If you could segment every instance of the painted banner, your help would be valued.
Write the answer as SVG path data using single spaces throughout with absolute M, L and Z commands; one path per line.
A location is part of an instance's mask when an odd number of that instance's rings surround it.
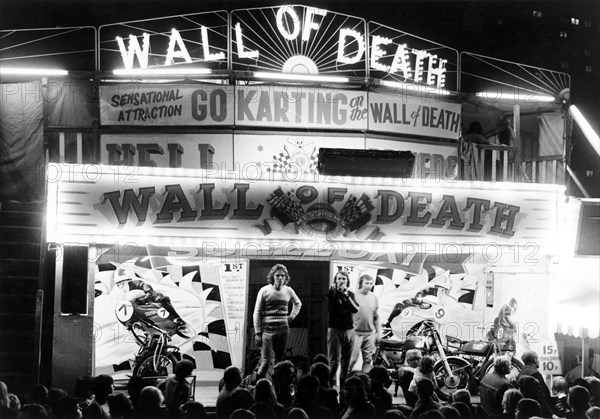
M 444 102 L 433 98 L 413 97 L 406 95 L 396 95 L 377 93 L 369 93 L 369 127 L 370 131 L 376 131 L 454 139 L 458 139 L 461 132 L 461 108 L 460 104 Z
M 319 87 L 312 88 L 300 88 L 293 86 L 238 86 L 236 90 L 236 125 L 249 126 L 263 126 L 289 128 L 293 127 L 305 129 L 311 128 L 367 130 L 367 92 L 360 92 Z
M 100 85 L 100 120 L 102 125 L 122 125 L 165 126 L 183 125 L 220 126 L 233 124 L 233 86 L 220 86 L 204 84 L 192 85 L 141 84 L 127 83 L 127 84 Z
M 94 323 L 95 333 L 95 370 L 97 374 L 106 373 L 122 379 L 135 372 L 141 374 L 140 368 L 147 367 L 144 356 L 136 357 L 144 343 L 136 340 L 134 332 L 143 337 L 147 332 L 143 326 L 149 321 L 170 336 L 170 344 L 180 349 L 176 357 L 194 362 L 197 381 L 218 381 L 222 376 L 224 369 L 231 365 L 241 367 L 244 336 L 247 276 L 247 263 L 237 263 L 234 270 L 230 264 L 203 261 L 192 257 L 167 257 L 153 251 L 152 247 L 136 247 L 115 245 L 96 247 L 97 255 L 92 264 L 95 272 Z M 174 332 L 174 316 L 179 316 L 187 325 L 182 335 Z M 165 309 L 165 296 L 169 299 L 174 315 Z
M 126 166 L 102 166 L 52 165 L 49 169 L 48 240 L 60 242 L 103 242 L 122 241 L 126 236 L 136 242 L 163 244 L 177 237 L 189 244 L 213 240 L 238 242 L 272 240 L 313 243 L 317 241 L 364 244 L 368 242 L 396 244 L 404 242 L 446 243 L 451 242 L 525 246 L 529 243 L 538 248 L 555 246 L 557 234 L 557 203 L 562 195 L 562 188 L 554 185 L 512 185 L 508 190 L 501 184 L 374 178 L 345 178 L 329 177 L 307 180 L 302 175 L 293 179 L 288 173 L 276 174 L 267 179 L 243 177 L 244 173 L 230 173 L 220 177 L 204 171 L 147 168 Z

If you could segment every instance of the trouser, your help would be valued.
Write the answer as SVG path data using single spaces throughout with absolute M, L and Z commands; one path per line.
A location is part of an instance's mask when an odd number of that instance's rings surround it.
M 350 360 L 349 371 L 353 370 L 355 365 L 358 361 L 359 354 L 362 354 L 362 371 L 367 373 L 373 368 L 373 357 L 376 350 L 376 336 L 374 332 L 367 334 L 362 334 L 356 333 L 355 337 L 355 341 L 352 353 L 351 362 Z
M 344 384 L 349 371 L 349 366 L 355 339 L 355 333 L 354 329 L 340 329 L 328 328 L 327 337 L 327 343 L 330 373 L 330 383 L 333 387 L 335 383 L 335 379 L 339 366 L 340 368 L 340 383 L 339 387 L 342 388 Z
M 271 366 L 283 360 L 290 331 L 288 326 L 282 327 L 273 330 L 263 330 L 262 335 L 261 357 L 260 366 L 257 373 L 259 377 L 264 377 Z

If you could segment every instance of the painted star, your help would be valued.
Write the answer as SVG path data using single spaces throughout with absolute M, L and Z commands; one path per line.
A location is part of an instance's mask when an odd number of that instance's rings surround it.
M 260 144 L 257 148 L 258 151 L 260 152 L 264 151 L 264 147 L 261 145 Z

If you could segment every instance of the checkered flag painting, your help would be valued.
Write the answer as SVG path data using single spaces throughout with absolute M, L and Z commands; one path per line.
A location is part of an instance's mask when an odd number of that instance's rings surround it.
M 292 158 L 286 147 L 285 152 L 281 152 L 273 156 L 273 164 L 266 168 L 267 172 L 280 173 L 297 172 L 299 168 L 303 174 L 311 174 L 316 173 L 318 162 L 318 154 L 315 146 L 307 162 Z
M 369 197 L 364 193 L 358 200 L 355 196 L 351 195 L 345 203 L 340 212 L 340 217 L 341 219 L 349 230 L 353 231 L 361 227 L 369 221 L 371 217 L 370 212 L 374 208 L 370 201 Z
M 301 206 L 299 202 L 295 199 L 293 197 L 292 191 L 288 192 L 286 195 L 279 186 L 272 194 L 267 201 L 271 206 L 277 209 L 283 213 L 293 221 L 298 221 L 304 214 L 304 210 Z

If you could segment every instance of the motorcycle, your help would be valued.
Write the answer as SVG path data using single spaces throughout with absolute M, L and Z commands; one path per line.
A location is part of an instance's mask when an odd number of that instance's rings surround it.
M 176 363 L 184 359 L 190 360 L 196 366 L 194 358 L 185 354 L 181 354 L 179 348 L 169 344 L 175 334 L 187 340 L 196 334 L 193 329 L 187 322 L 184 327 L 177 327 L 172 315 L 158 302 L 146 301 L 143 291 L 137 290 L 128 292 L 128 298 L 118 303 L 115 308 L 115 314 L 120 323 L 132 334 L 136 342 L 140 347 L 134 359 L 133 376 L 150 377 L 166 376 L 173 373 Z

